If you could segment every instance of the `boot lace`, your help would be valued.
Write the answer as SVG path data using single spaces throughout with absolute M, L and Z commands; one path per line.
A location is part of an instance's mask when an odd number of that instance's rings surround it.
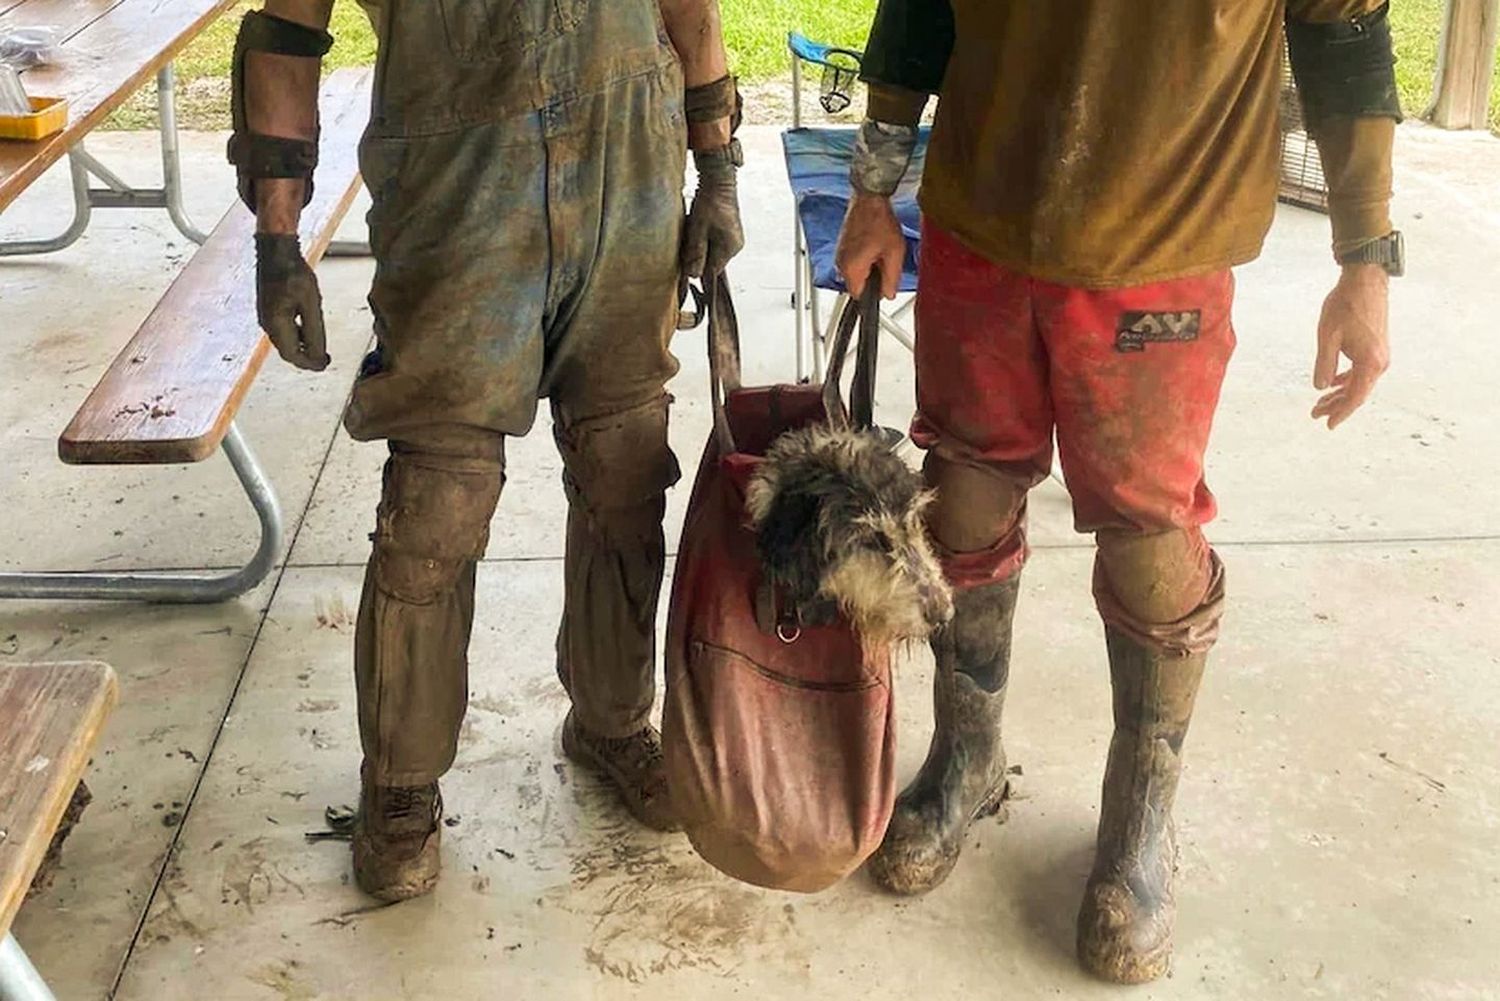
M 613 761 L 630 779 L 634 787 L 643 798 L 651 798 L 661 794 L 666 788 L 662 766 L 664 758 L 660 744 L 648 728 L 634 735 L 618 738 L 597 738 L 597 745 L 602 755 Z
M 435 789 L 430 786 L 389 787 L 385 790 L 385 794 L 382 813 L 387 820 L 395 821 L 429 820 L 437 810 Z

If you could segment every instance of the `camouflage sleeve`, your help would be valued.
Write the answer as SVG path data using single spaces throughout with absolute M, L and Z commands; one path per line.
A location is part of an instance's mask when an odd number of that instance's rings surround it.
M 858 131 L 851 166 L 850 179 L 855 191 L 889 198 L 898 189 L 914 153 L 919 131 L 915 125 L 895 124 L 867 118 Z

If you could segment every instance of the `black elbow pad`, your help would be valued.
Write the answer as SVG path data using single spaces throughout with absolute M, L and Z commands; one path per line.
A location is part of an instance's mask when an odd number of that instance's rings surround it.
M 922 93 L 937 94 L 940 90 L 954 42 L 954 18 L 949 0 L 880 0 L 861 66 L 860 78 L 867 83 L 874 82 L 894 85 Z
M 251 11 L 244 15 L 235 46 L 231 74 L 231 104 L 233 131 L 228 146 L 228 160 L 236 167 L 241 198 L 253 213 L 256 209 L 256 180 L 279 178 L 305 180 L 305 204 L 311 201 L 313 193 L 313 176 L 319 154 L 317 133 L 309 137 L 293 138 L 262 135 L 249 128 L 247 72 L 247 56 L 252 52 L 321 60 L 331 48 L 334 39 L 329 33 L 258 11 Z M 312 93 L 306 96 L 316 107 L 317 91 L 314 83 Z
M 1334 116 L 1381 116 L 1402 119 L 1394 71 L 1394 57 L 1388 17 L 1388 3 L 1369 14 L 1339 22 L 1310 22 L 1288 16 L 1286 27 L 1291 66 L 1302 99 L 1305 119 L 1314 130 L 1322 122 Z

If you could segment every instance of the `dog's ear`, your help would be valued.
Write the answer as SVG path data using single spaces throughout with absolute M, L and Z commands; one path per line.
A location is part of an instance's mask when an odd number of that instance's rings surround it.
M 803 492 L 782 490 L 771 495 L 763 516 L 758 521 L 758 539 L 763 561 L 774 570 L 789 569 L 801 560 L 801 552 L 807 548 L 814 537 L 818 512 L 817 498 Z
M 746 490 L 745 505 L 751 527 L 758 529 L 769 513 L 779 491 L 780 477 L 778 468 L 772 462 L 763 462 L 751 477 Z
M 810 493 L 783 489 L 776 494 L 758 530 L 757 545 L 761 561 L 769 580 L 785 590 L 786 597 L 799 607 L 816 596 L 822 584 L 823 569 L 818 528 L 820 509 L 818 496 Z

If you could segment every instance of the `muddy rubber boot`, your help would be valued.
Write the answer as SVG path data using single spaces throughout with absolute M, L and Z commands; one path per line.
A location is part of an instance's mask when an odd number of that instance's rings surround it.
M 1095 861 L 1078 919 L 1077 953 L 1084 968 L 1104 980 L 1126 984 L 1146 983 L 1165 974 L 1170 966 L 1175 912 L 1173 885 L 1177 851 L 1171 809 L 1180 773 L 1182 748 L 1207 655 L 1169 656 L 1149 649 L 1109 627 L 1106 631 L 1113 689 L 1114 732 L 1105 775 Z
M 640 823 L 659 832 L 679 831 L 682 827 L 671 810 L 659 732 L 650 724 L 632 735 L 620 738 L 606 738 L 589 734 L 578 724 L 574 713 L 570 711 L 563 724 L 562 745 L 565 754 L 576 763 L 589 767 L 605 776 L 616 789 L 627 808 Z
M 890 892 L 907 895 L 925 893 L 940 884 L 956 865 L 967 829 L 976 820 L 999 811 L 1007 793 L 1006 762 L 1000 730 L 1009 665 L 1011 630 L 1019 587 L 1018 577 L 956 593 L 954 619 L 932 639 L 936 668 L 934 685 L 935 727 L 928 755 L 918 775 L 898 798 L 882 844 L 867 865 L 873 879 Z
M 370 781 L 367 770 L 362 772 L 361 802 L 353 836 L 353 853 L 356 882 L 366 893 L 378 900 L 394 903 L 426 894 L 436 885 L 440 872 L 441 798 L 437 782 L 411 787 L 382 786 Z

